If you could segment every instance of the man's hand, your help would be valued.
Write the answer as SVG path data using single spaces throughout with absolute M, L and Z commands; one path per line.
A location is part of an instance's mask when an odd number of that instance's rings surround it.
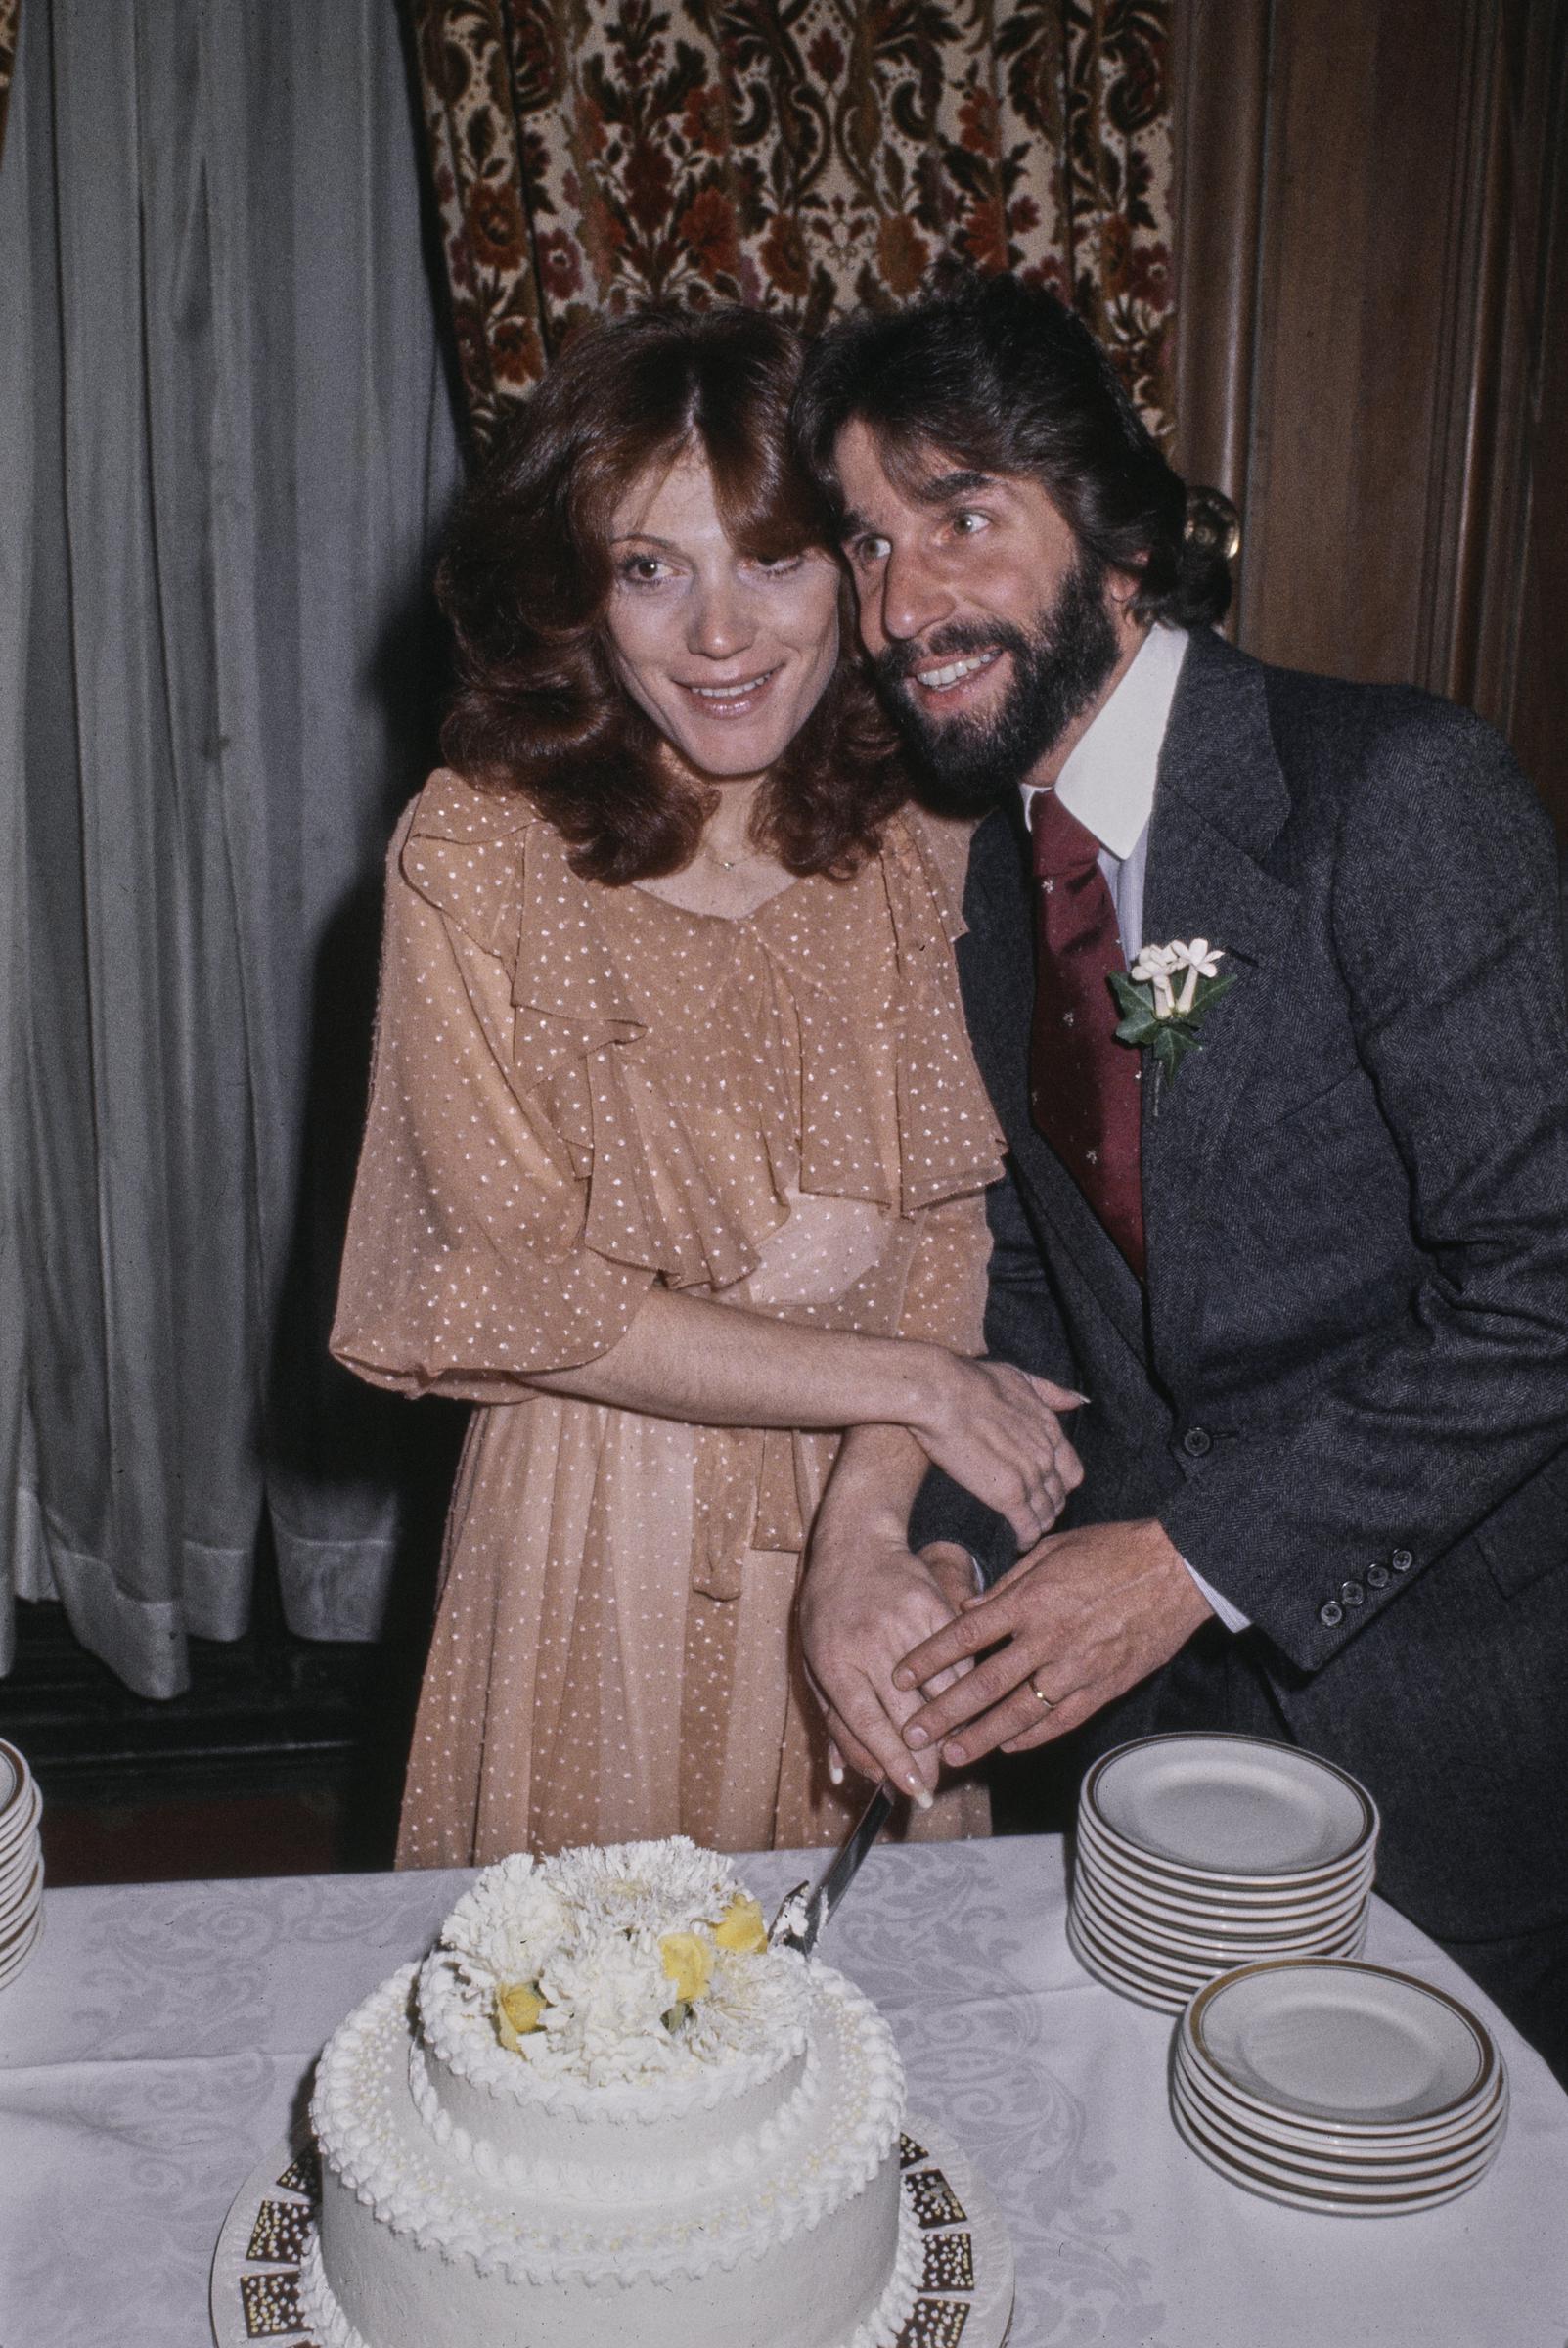
M 1011 1753 L 1031 1749 L 1070 1731 L 1169 1659 L 1212 1612 L 1157 1520 L 1088 1526 L 1044 1539 L 983 1597 L 967 1600 L 955 1619 L 903 1656 L 892 1675 L 894 1689 L 910 1694 L 989 1648 L 998 1649 L 911 1713 L 903 1724 L 905 1743 L 924 1758 L 935 1748 L 949 1765 L 961 1767 L 998 1748 Z
M 884 1775 L 927 1808 L 939 1771 L 934 1748 L 917 1754 L 903 1741 L 904 1723 L 920 1708 L 926 1692 L 919 1681 L 895 1689 L 892 1669 L 915 1646 L 954 1622 L 958 1607 L 974 1593 L 973 1569 L 965 1552 L 952 1544 L 936 1544 L 917 1558 L 891 1529 L 861 1525 L 852 1541 L 815 1539 L 797 1609 L 806 1666 L 820 1696 L 834 1745 L 853 1768 L 873 1781 Z M 929 1674 L 929 1693 L 941 1693 L 968 1666 L 966 1659 Z

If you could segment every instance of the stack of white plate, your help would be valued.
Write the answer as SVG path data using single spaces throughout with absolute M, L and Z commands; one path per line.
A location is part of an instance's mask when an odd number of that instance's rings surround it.
M 1409 1976 L 1361 1963 L 1298 1961 L 1241 1966 L 1211 1983 L 1193 1999 L 1176 2035 L 1172 2079 L 1173 2115 L 1184 2138 L 1212 2166 L 1247 2190 L 1289 2205 L 1329 2214 L 1389 2215 L 1428 2208 L 1469 2189 L 1494 2160 L 1505 2127 L 1508 2090 L 1500 2054 L 1486 2027 L 1456 1999 Z
M 1224 1734 L 1176 1734 L 1137 1739 L 1105 1756 L 1087 1774 L 1080 1795 L 1068 1939 L 1086 1968 L 1119 1993 L 1166 2011 L 1180 2011 L 1203 1983 L 1246 1961 L 1303 1955 L 1357 1956 L 1364 1947 L 1379 1823 L 1374 1804 L 1355 1780 L 1323 1760 L 1283 1743 Z
M 0 1739 L 0 1987 L 23 1967 L 43 1930 L 43 1870 L 39 1827 L 42 1795 L 22 1755 L 14 1747 Z

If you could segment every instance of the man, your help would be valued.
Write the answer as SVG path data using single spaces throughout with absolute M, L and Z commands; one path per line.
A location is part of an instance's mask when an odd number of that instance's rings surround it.
M 992 809 L 974 834 L 960 960 L 973 1043 L 1009 1149 L 1009 1180 L 994 1194 L 991 1348 L 1090 1397 L 1073 1427 L 1085 1477 L 1058 1528 L 1019 1558 L 1006 1528 L 952 1489 L 922 1496 L 920 1558 L 898 1525 L 857 1519 L 860 1462 L 893 1431 L 853 1438 L 829 1492 L 801 1606 L 804 1645 L 846 1758 L 874 1775 L 1070 1741 L 1074 1761 L 1147 1729 L 1213 1726 L 1291 1738 L 1351 1768 L 1381 1805 L 1380 1888 L 1450 1949 L 1568 2072 L 1568 1014 L 1549 826 L 1499 739 L 1473 717 L 1409 690 L 1356 687 L 1260 666 L 1212 633 L 1229 592 L 1222 564 L 1184 528 L 1186 498 L 1087 332 L 1047 294 L 1002 278 L 829 333 L 807 375 L 800 443 L 839 512 L 865 647 L 908 743 L 950 806 Z M 968 1550 L 993 1587 L 964 1600 Z

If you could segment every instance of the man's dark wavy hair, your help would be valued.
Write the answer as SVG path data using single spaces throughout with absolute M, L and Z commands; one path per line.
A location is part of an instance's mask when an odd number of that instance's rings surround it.
M 801 369 L 802 343 L 784 322 L 735 305 L 695 313 L 653 310 L 587 329 L 566 346 L 459 505 L 437 572 L 437 595 L 456 639 L 458 679 L 440 737 L 445 759 L 479 789 L 523 792 L 565 838 L 578 873 L 616 885 L 681 869 L 694 852 L 715 792 L 678 775 L 660 754 L 664 737 L 622 688 L 611 661 L 604 623 L 614 575 L 609 543 L 613 513 L 633 484 L 695 447 L 707 458 L 730 540 L 747 556 L 773 560 L 832 543 L 829 512 L 791 451 L 787 417 Z M 893 736 L 854 652 L 853 605 L 840 610 L 844 651 L 827 693 L 760 790 L 750 829 L 795 874 L 848 875 L 876 846 L 882 822 L 908 793 Z
M 1187 535 L 1187 490 L 1134 409 L 1107 356 L 1084 324 L 1050 293 L 1008 276 L 964 272 L 899 312 L 858 315 L 828 331 L 809 355 L 793 423 L 802 462 L 840 519 L 844 507 L 833 459 L 838 435 L 854 420 L 868 427 L 896 484 L 917 494 L 934 449 L 980 473 L 1031 477 L 1045 489 L 1089 556 L 1141 581 L 1131 609 L 1136 618 L 1195 627 L 1221 618 L 1231 601 L 1230 567 L 1212 541 Z

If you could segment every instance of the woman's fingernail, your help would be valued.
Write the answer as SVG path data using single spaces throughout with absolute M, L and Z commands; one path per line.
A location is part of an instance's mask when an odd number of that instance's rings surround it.
M 828 1761 L 828 1772 L 830 1784 L 835 1787 L 843 1785 L 845 1776 L 844 1766 L 836 1754 L 829 1754 Z
M 933 1797 L 930 1791 L 918 1778 L 912 1781 L 912 1791 L 916 1806 L 922 1811 L 928 1811 L 933 1805 Z
M 930 1741 L 929 1733 L 923 1728 L 916 1724 L 905 1731 L 905 1741 L 913 1750 L 926 1746 Z

